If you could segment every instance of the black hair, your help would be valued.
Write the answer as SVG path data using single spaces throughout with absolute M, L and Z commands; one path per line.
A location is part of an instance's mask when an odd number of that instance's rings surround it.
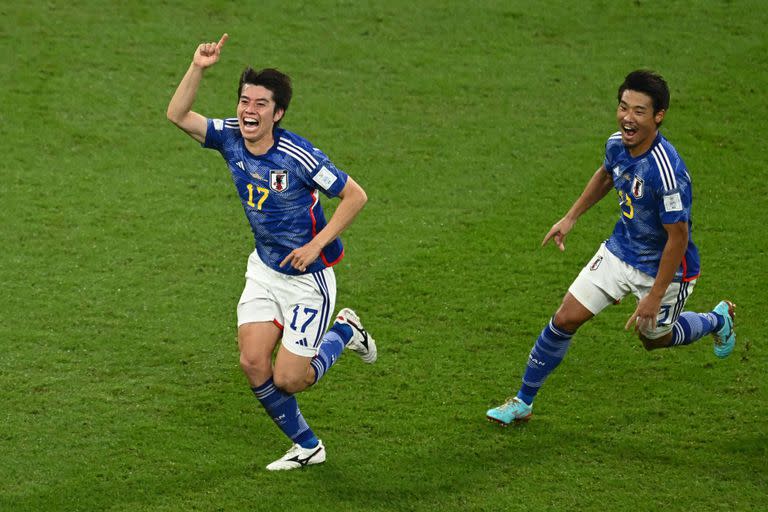
M 259 85 L 271 91 L 276 105 L 276 110 L 281 110 L 286 113 L 292 97 L 292 86 L 290 77 L 276 69 L 272 68 L 266 68 L 256 71 L 248 66 L 241 75 L 238 90 L 238 101 L 242 93 L 243 88 L 245 84 Z M 282 118 L 276 124 L 278 126 Z
M 623 92 L 626 90 L 631 90 L 643 93 L 651 97 L 653 103 L 654 115 L 661 110 L 668 111 L 670 100 L 670 95 L 667 83 L 662 76 L 655 72 L 648 70 L 636 70 L 627 75 L 618 90 L 618 101 L 621 102 Z

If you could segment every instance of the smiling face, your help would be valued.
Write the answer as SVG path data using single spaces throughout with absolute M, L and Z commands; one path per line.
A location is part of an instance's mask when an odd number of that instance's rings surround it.
M 617 110 L 617 119 L 621 133 L 623 143 L 627 148 L 631 156 L 636 157 L 648 151 L 655 139 L 659 124 L 663 121 L 665 110 L 660 110 L 654 113 L 653 99 L 647 94 L 629 89 L 623 91 Z
M 274 142 L 272 133 L 275 125 L 283 116 L 284 111 L 276 108 L 276 104 L 274 100 L 272 91 L 260 85 L 254 85 L 245 83 L 242 88 L 237 107 L 237 115 L 241 133 L 248 149 L 255 154 L 262 154 L 267 152 Z

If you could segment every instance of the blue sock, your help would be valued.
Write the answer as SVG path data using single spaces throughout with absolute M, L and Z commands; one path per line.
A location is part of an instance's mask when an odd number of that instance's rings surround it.
M 300 412 L 295 396 L 285 393 L 276 387 L 271 376 L 263 385 L 252 388 L 253 393 L 276 424 L 288 438 L 305 448 L 313 448 L 318 445 L 318 440 Z
M 353 334 L 352 329 L 349 325 L 338 323 L 333 324 L 329 330 L 323 337 L 316 356 L 311 361 L 311 365 L 315 371 L 315 378 L 314 383 L 317 383 L 338 359 L 346 345 L 351 339 Z
M 715 332 L 721 329 L 725 324 L 726 320 L 721 316 L 713 311 L 709 313 L 714 317 L 716 321 L 716 325 L 713 327 L 712 332 Z
M 534 398 L 550 373 L 554 370 L 563 359 L 569 347 L 573 334 L 556 327 L 552 320 L 542 331 L 530 353 L 527 366 L 523 378 L 523 383 L 516 396 L 530 406 Z
M 678 346 L 690 344 L 706 335 L 711 333 L 722 327 L 724 320 L 716 314 L 712 312 L 706 313 L 683 312 L 673 326 L 672 332 L 673 334 L 670 346 Z

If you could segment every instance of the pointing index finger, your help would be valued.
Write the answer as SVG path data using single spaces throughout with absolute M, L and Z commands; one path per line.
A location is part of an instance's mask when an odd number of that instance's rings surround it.
M 552 238 L 555 235 L 555 231 L 553 227 L 545 236 L 541 244 L 542 247 L 546 245 Z
M 625 330 L 628 330 L 632 327 L 633 321 L 636 325 L 637 319 L 637 314 L 638 313 L 634 312 L 625 325 Z
M 224 33 L 220 39 L 216 46 L 219 50 L 221 49 L 228 39 L 229 37 L 227 33 Z

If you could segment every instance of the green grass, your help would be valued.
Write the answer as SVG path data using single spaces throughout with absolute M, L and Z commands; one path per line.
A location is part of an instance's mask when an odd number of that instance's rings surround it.
M 768 191 L 761 136 L 767 115 L 768 49 L 764 32 L 768 17 L 761 1 L 649 2 L 300 2 L 144 2 L 130 7 L 104 1 L 31 1 L 0 5 L 0 137 L 3 141 L 0 165 L 0 511 L 479 510 L 763 510 L 768 508 L 768 447 L 765 332 L 765 197 Z M 289 446 L 252 397 L 238 368 L 234 309 L 252 239 L 221 157 L 201 149 L 164 119 L 165 108 L 199 41 L 216 39 L 226 30 L 231 36 L 220 63 L 206 74 L 195 108 L 212 117 L 234 113 L 236 80 L 244 65 L 280 67 L 294 77 L 295 95 L 284 125 L 310 139 L 365 187 L 371 200 L 344 238 L 348 255 L 338 267 L 338 306 L 353 305 L 380 342 L 380 360 L 373 368 L 345 356 L 317 388 L 299 396 L 302 411 L 330 450 L 325 466 L 273 475 L 262 468 Z M 484 412 L 517 389 L 528 351 L 576 273 L 609 233 L 618 212 L 608 199 L 580 220 L 564 254 L 537 246 L 551 224 L 563 215 L 601 160 L 604 141 L 614 129 L 615 90 L 627 72 L 639 66 L 660 70 L 672 87 L 672 105 L 662 130 L 684 156 L 694 178 L 695 239 L 703 256 L 703 275 L 688 306 L 704 311 L 726 296 L 736 302 L 739 342 L 732 358 L 715 361 L 709 339 L 686 348 L 648 353 L 622 327 L 632 311 L 632 299 L 607 311 L 580 331 L 567 357 L 542 390 L 533 421 L 520 428 L 501 429 L 484 421 Z

